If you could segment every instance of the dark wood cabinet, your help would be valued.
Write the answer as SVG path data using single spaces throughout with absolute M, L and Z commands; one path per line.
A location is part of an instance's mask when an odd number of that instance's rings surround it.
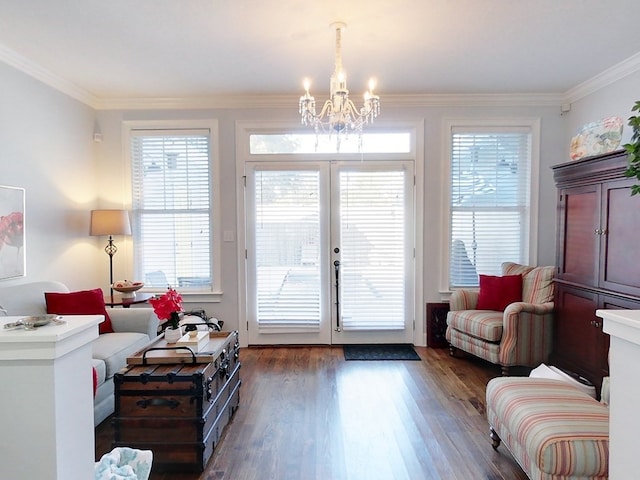
M 600 187 L 595 185 L 564 188 L 560 190 L 558 204 L 560 217 L 559 228 L 559 248 L 557 257 L 558 277 L 570 281 L 592 285 L 597 283 L 599 259 L 599 237 L 594 232 L 600 224 Z
M 640 196 L 631 196 L 630 192 L 635 179 L 626 179 L 604 183 L 602 192 L 603 202 L 601 209 L 603 213 L 603 228 L 599 270 L 599 286 L 605 289 L 628 294 L 634 296 L 640 297 L 640 248 L 638 248 L 638 232 L 640 228 Z
M 640 251 L 635 233 L 640 227 L 640 196 L 630 196 L 633 180 L 623 176 L 627 163 L 626 152 L 620 151 L 554 166 L 553 168 L 558 195 L 557 256 L 557 274 L 555 280 L 555 322 L 553 363 L 586 377 L 599 388 L 603 376 L 608 375 L 608 359 L 609 337 L 602 330 L 602 320 L 594 314 L 597 309 L 640 309 Z
M 426 304 L 426 318 L 427 340 L 427 346 L 433 348 L 448 348 L 449 345 L 446 339 L 447 317 L 449 310 L 449 303 L 442 302 L 432 303 L 430 302 Z
M 553 357 L 554 364 L 572 371 L 587 378 L 595 384 L 601 383 L 601 377 L 607 375 L 608 370 L 607 361 L 607 356 L 609 341 L 608 335 L 602 332 L 602 319 L 596 316 L 595 312 L 598 308 L 602 308 L 600 296 L 596 292 L 580 287 L 575 287 L 557 282 L 555 296 L 555 347 Z

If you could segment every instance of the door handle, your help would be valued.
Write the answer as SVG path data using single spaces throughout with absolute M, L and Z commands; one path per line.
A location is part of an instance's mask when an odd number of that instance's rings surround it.
M 340 263 L 339 259 L 334 261 L 335 283 L 336 307 L 336 325 L 335 332 L 341 332 L 340 321 L 340 300 L 339 296 L 340 292 L 340 276 L 339 272 L 340 268 Z

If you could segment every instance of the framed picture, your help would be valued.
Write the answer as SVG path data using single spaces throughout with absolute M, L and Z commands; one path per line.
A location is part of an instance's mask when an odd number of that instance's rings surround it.
M 21 188 L 4 186 L 0 186 L 0 280 L 9 278 L 25 276 L 25 235 L 24 224 L 25 202 L 25 190 Z

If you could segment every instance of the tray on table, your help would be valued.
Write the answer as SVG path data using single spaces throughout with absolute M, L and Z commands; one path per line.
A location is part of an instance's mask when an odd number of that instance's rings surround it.
M 221 354 L 227 339 L 237 332 L 216 332 L 209 332 L 209 341 L 199 352 L 194 352 L 186 347 L 180 347 L 176 343 L 168 344 L 162 334 L 144 347 L 130 356 L 126 359 L 128 365 L 144 365 L 165 364 L 188 363 L 209 363 Z

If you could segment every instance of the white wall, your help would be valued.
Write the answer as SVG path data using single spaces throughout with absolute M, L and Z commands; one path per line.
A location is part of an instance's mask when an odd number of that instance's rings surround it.
M 115 206 L 130 202 L 131 193 L 129 184 L 122 179 L 130 175 L 123 154 L 122 122 L 137 120 L 152 120 L 213 118 L 219 120 L 219 134 L 221 141 L 219 148 L 220 165 L 221 231 L 236 231 L 235 124 L 236 120 L 269 119 L 263 110 L 252 111 L 248 110 L 180 110 L 154 111 L 100 111 L 97 116 L 97 124 L 103 135 L 103 142 L 99 144 L 97 151 L 98 167 L 100 180 L 99 190 L 102 206 Z M 235 241 L 221 243 L 221 274 L 223 295 L 220 303 L 188 302 L 188 296 L 184 296 L 186 309 L 204 308 L 209 316 L 215 316 L 225 322 L 225 329 L 238 329 L 238 288 L 237 245 Z M 120 263 L 114 266 L 114 270 L 121 272 L 123 277 L 132 278 L 132 262 L 123 265 L 122 259 L 131 258 L 131 245 L 125 241 L 125 246 L 119 259 Z M 120 279 L 118 273 L 113 274 Z M 298 121 L 293 116 L 292 121 Z
M 632 133 L 631 127 L 627 125 L 628 117 L 632 115 L 631 109 L 640 98 L 640 71 L 637 71 L 571 104 L 571 111 L 566 114 L 567 120 L 567 135 L 569 139 L 578 133 L 583 125 L 608 117 L 615 116 L 621 117 L 625 121 L 621 145 L 628 142 Z M 566 154 L 568 159 L 569 141 L 565 146 Z
M 26 206 L 25 224 L 26 236 L 26 277 L 1 281 L 0 285 L 47 279 L 64 281 L 70 288 L 85 288 L 95 286 L 102 272 L 96 267 L 98 255 L 97 239 L 88 236 L 89 212 L 96 203 L 94 147 L 92 140 L 94 113 L 90 108 L 0 62 L 0 184 L 26 188 Z
M 222 230 L 236 230 L 236 214 L 235 121 L 299 123 L 296 106 L 274 111 L 263 109 L 229 109 L 106 111 L 98 112 L 50 88 L 4 64 L 0 64 L 0 184 L 25 187 L 27 191 L 27 279 L 2 281 L 2 284 L 41 279 L 60 279 L 73 288 L 108 287 L 108 261 L 103 249 L 106 239 L 88 236 L 89 211 L 93 208 L 120 207 L 128 203 L 129 187 L 124 179 L 128 174 L 123 155 L 122 124 L 124 120 L 214 118 L 219 121 L 220 135 Z M 583 124 L 611 115 L 618 115 L 626 119 L 635 100 L 640 73 L 635 73 L 572 104 L 571 112 L 561 115 L 559 106 L 485 107 L 425 107 L 402 108 L 385 106 L 380 120 L 420 120 L 424 122 L 425 150 L 423 235 L 424 239 L 424 301 L 438 301 L 441 297 L 438 284 L 442 237 L 440 229 L 443 206 L 443 126 L 445 118 L 512 117 L 541 118 L 540 185 L 538 229 L 538 264 L 555 264 L 556 192 L 550 167 L 568 160 L 569 140 Z M 222 302 L 214 304 L 193 304 L 188 307 L 204 307 L 208 313 L 224 320 L 230 328 L 237 327 L 238 309 L 238 274 L 236 242 L 222 242 Z M 128 238 L 118 238 L 119 252 L 114 258 L 114 277 L 131 278 L 131 244 Z M 103 135 L 102 143 L 93 143 L 94 128 Z M 624 141 L 631 135 L 627 128 Z
M 425 187 L 424 214 L 424 301 L 439 301 L 440 295 L 438 282 L 440 269 L 440 255 L 447 253 L 446 246 L 442 245 L 441 217 L 445 207 L 443 201 L 442 180 L 448 173 L 444 168 L 444 144 L 446 132 L 443 131 L 443 120 L 449 118 L 541 118 L 541 143 L 539 177 L 539 199 L 537 265 L 555 265 L 555 255 L 556 191 L 550 167 L 563 161 L 559 154 L 564 139 L 561 133 L 565 126 L 558 107 L 440 107 L 415 109 L 411 113 L 421 116 L 425 119 Z M 396 115 L 407 114 L 405 110 Z
M 424 220 L 424 301 L 440 301 L 439 274 L 442 235 L 440 227 L 443 205 L 442 178 L 447 173 L 443 171 L 443 127 L 445 118 L 524 117 L 541 118 L 542 142 L 541 154 L 538 253 L 538 264 L 555 264 L 555 232 L 556 192 L 549 166 L 562 162 L 563 144 L 568 141 L 563 134 L 564 122 L 559 107 L 455 107 L 385 108 L 378 124 L 388 121 L 424 120 L 425 127 Z M 291 109 L 268 111 L 264 109 L 214 109 L 171 111 L 152 110 L 142 111 L 102 111 L 97 114 L 97 124 L 103 135 L 103 141 L 98 147 L 98 166 L 100 174 L 100 197 L 104 202 L 108 197 L 115 206 L 130 198 L 129 186 L 121 180 L 128 167 L 123 162 L 122 120 L 137 120 L 213 118 L 218 119 L 220 132 L 220 179 L 222 211 L 222 230 L 236 231 L 236 187 L 239 183 L 236 177 L 235 122 L 241 120 L 255 122 L 289 122 L 293 125 L 299 125 L 297 105 L 292 104 Z M 237 246 L 235 242 L 222 242 L 222 283 L 223 295 L 220 303 L 207 303 L 189 304 L 190 308 L 201 307 L 209 314 L 222 319 L 229 328 L 238 328 L 238 287 Z M 415 313 L 421 329 L 423 312 L 419 311 Z

